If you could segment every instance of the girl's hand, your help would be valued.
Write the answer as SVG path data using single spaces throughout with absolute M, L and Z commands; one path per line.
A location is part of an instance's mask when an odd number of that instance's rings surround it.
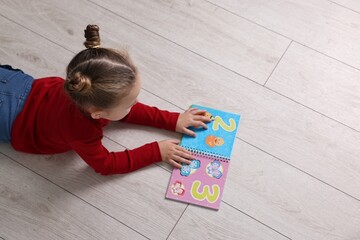
M 195 137 L 196 136 L 195 132 L 188 129 L 188 127 L 197 127 L 195 128 L 203 127 L 207 130 L 207 125 L 205 124 L 212 121 L 209 117 L 205 116 L 206 110 L 199 110 L 195 108 L 191 108 L 180 114 L 177 123 L 176 128 L 176 132 L 187 134 L 187 135 Z
M 165 162 L 177 168 L 181 168 L 183 166 L 179 163 L 184 163 L 188 164 L 192 163 L 189 161 L 193 159 L 193 158 L 190 152 L 178 145 L 179 144 L 179 140 L 166 140 L 158 142 L 162 159 Z

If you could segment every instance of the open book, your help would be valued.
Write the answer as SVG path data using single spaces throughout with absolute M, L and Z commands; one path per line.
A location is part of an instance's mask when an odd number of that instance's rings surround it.
M 227 175 L 233 146 L 240 120 L 240 115 L 196 105 L 192 105 L 191 107 L 203 110 L 206 110 L 206 114 L 213 120 L 208 125 L 208 129 L 200 128 L 191 128 L 196 134 L 195 138 L 185 135 L 182 138 L 180 145 L 191 152 L 195 159 L 192 160 L 190 165 L 183 164 L 182 168 L 173 170 L 167 191 L 166 198 L 203 206 L 208 208 L 219 209 L 225 182 Z

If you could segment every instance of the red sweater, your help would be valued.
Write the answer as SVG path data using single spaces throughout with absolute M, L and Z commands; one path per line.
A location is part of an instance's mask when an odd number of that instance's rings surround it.
M 155 162 L 161 161 L 160 149 L 156 141 L 132 150 L 127 150 L 120 152 L 110 152 L 102 145 L 103 131 L 103 127 L 109 124 L 109 121 L 104 119 L 94 120 L 86 114 L 80 111 L 64 91 L 63 89 L 64 79 L 57 77 L 50 77 L 36 80 L 33 85 L 32 89 L 23 109 L 16 119 L 12 129 L 12 146 L 17 150 L 30 153 L 47 154 L 61 153 L 71 150 L 75 150 L 87 164 L 91 166 L 96 172 L 106 175 L 130 172 L 146 166 Z M 164 111 L 137 102 L 132 108 L 129 114 L 121 121 L 145 125 L 175 131 L 177 121 L 179 113 Z

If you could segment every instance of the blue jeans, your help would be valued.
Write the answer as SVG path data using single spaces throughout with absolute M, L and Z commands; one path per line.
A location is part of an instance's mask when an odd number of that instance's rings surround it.
M 35 79 L 18 69 L 14 69 L 8 65 L 0 65 L 0 142 L 11 142 L 11 132 L 13 124 L 16 118 L 23 108 L 27 98 L 31 90 L 32 85 Z

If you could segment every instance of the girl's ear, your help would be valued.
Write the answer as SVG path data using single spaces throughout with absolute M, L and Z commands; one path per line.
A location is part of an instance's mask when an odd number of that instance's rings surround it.
M 90 107 L 89 107 L 86 109 L 90 114 L 93 119 L 100 119 L 102 117 L 103 113 L 103 111 L 99 109 L 92 106 Z
M 102 115 L 102 112 L 100 111 L 96 111 L 91 113 L 91 117 L 94 119 L 100 119 Z

